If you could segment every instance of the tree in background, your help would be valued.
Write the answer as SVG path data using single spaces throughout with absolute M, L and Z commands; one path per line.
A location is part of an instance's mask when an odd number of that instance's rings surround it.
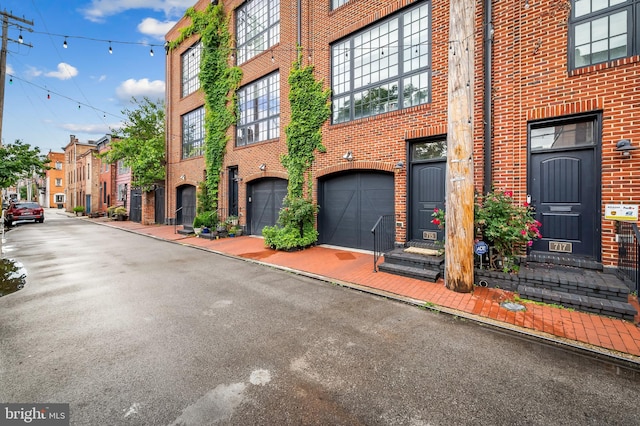
M 32 147 L 28 144 L 17 139 L 13 144 L 8 144 L 4 146 L 0 146 L 0 188 L 7 188 L 15 185 L 22 178 L 33 176 L 34 173 L 38 175 L 42 176 L 49 167 L 47 165 L 50 160 L 44 155 L 40 153 L 39 147 Z
M 165 178 L 165 108 L 163 102 L 154 102 L 145 97 L 140 101 L 132 97 L 132 103 L 137 107 L 133 109 L 125 109 L 121 112 L 128 118 L 121 129 L 113 131 L 113 137 L 118 139 L 111 142 L 111 149 L 100 156 L 111 164 L 123 159 L 125 166 L 130 167 L 132 172 L 132 185 L 140 188 L 145 191 L 151 190 L 152 186 Z

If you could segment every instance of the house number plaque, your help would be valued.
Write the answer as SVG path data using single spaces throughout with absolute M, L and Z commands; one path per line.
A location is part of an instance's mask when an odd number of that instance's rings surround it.
M 437 232 L 427 231 L 423 231 L 423 239 L 428 240 L 437 240 Z
M 572 253 L 573 251 L 572 243 L 564 242 L 560 242 L 550 241 L 549 244 L 549 251 L 556 252 L 568 253 Z

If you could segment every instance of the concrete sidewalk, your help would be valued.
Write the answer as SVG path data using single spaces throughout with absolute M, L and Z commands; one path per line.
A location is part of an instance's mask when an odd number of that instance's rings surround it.
M 157 238 L 203 249 L 219 254 L 243 259 L 287 270 L 326 281 L 458 316 L 523 336 L 530 337 L 608 360 L 621 362 L 640 369 L 640 332 L 638 316 L 631 322 L 518 299 L 514 293 L 498 289 L 476 287 L 471 294 L 456 293 L 446 289 L 442 281 L 431 283 L 381 272 L 374 272 L 372 254 L 319 246 L 296 252 L 283 252 L 265 248 L 263 239 L 251 236 L 212 240 L 177 234 L 173 226 L 163 225 L 145 225 L 128 221 L 115 221 L 105 218 L 85 219 L 90 221 Z M 515 301 L 527 309 L 516 312 L 505 308 L 503 304 L 510 301 Z M 630 296 L 630 302 L 638 309 L 637 297 Z

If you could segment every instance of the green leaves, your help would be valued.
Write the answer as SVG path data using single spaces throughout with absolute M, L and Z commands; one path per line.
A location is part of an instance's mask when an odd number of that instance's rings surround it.
M 140 187 L 144 190 L 149 189 L 154 184 L 164 179 L 165 175 L 165 113 L 164 104 L 160 102 L 154 102 L 145 96 L 141 102 L 132 97 L 132 103 L 136 105 L 135 110 L 126 109 L 121 112 L 128 118 L 122 128 L 115 133 L 110 145 L 111 149 L 100 156 L 110 163 L 122 160 L 126 166 L 131 167 L 132 173 L 132 185 Z
M 0 188 L 5 188 L 13 186 L 22 178 L 33 173 L 41 175 L 49 168 L 46 164 L 50 161 L 45 156 L 41 154 L 39 147 L 33 147 L 17 139 L 13 144 L 8 144 L 0 147 Z

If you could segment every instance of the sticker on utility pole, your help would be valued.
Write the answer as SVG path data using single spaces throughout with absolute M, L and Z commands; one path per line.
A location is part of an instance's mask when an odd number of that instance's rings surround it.
M 638 221 L 638 205 L 607 204 L 605 206 L 605 219 L 623 221 Z

